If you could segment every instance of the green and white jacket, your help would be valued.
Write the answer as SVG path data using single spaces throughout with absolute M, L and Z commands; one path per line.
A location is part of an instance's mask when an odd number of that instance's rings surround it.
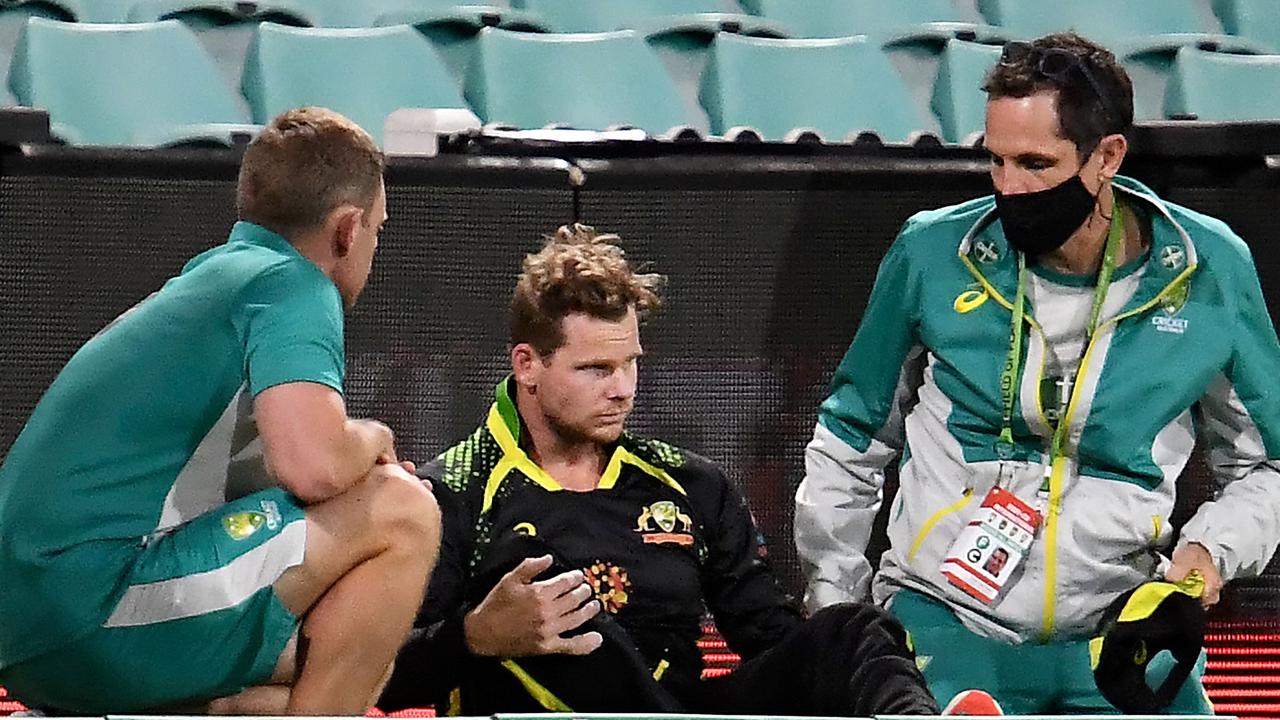
M 864 554 L 880 499 L 884 467 L 901 451 L 901 488 L 889 513 L 890 542 L 874 584 L 874 598 L 882 603 L 903 587 L 945 600 L 972 631 L 1016 642 L 1088 636 L 1113 598 L 1154 576 L 1168 547 L 1176 481 L 1200 436 L 1218 486 L 1215 500 L 1204 504 L 1182 531 L 1181 542 L 1199 542 L 1209 549 L 1225 579 L 1259 574 L 1280 541 L 1280 348 L 1248 248 L 1224 223 L 1157 198 L 1147 187 L 1122 177 L 1113 185 L 1125 206 L 1144 215 L 1151 225 L 1149 254 L 1117 272 L 1097 330 L 1082 357 L 1046 329 L 1079 306 L 1065 304 L 1070 282 L 1037 269 L 1040 294 L 1028 291 L 1029 325 L 1021 357 L 1013 428 L 1017 448 L 1002 470 L 996 444 L 1002 416 L 1001 373 L 1008 352 L 1018 265 L 988 197 L 912 216 L 883 260 L 861 326 L 836 372 L 806 454 L 806 477 L 796 493 L 795 536 L 808 579 L 809 609 L 867 596 L 873 572 Z M 1045 521 L 1020 573 L 993 606 L 985 606 L 949 584 L 938 570 L 953 540 L 1000 476 L 1004 487 L 1033 504 L 1044 475 L 1052 429 L 1045 417 L 1040 390 L 1050 358 L 1067 356 L 1081 367 L 1078 396 L 1067 409 L 1067 458 L 1053 464 Z M 1092 298 L 1092 280 L 1079 291 Z

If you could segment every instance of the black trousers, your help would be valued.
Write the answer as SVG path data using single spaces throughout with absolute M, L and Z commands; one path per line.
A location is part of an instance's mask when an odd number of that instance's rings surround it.
M 862 604 L 840 604 L 823 609 L 765 653 L 744 662 L 730 674 L 702 681 L 696 692 L 681 693 L 680 700 L 694 712 L 716 714 L 751 714 L 865 717 L 881 714 L 896 715 L 938 715 L 939 709 L 915 663 L 914 654 L 907 649 L 905 632 L 899 622 L 879 607 Z
M 748 660 L 726 676 L 682 683 L 657 683 L 625 632 L 614 623 L 599 621 L 592 627 L 605 633 L 605 646 L 588 656 L 549 655 L 515 660 L 523 672 L 539 683 L 535 689 L 520 683 L 513 673 L 492 658 L 474 659 L 461 689 L 462 711 L 466 715 L 545 711 L 551 706 L 542 704 L 546 691 L 576 712 L 682 713 L 864 717 L 881 714 L 906 715 L 936 715 L 940 712 L 906 644 L 906 634 L 897 619 L 873 605 L 845 604 L 828 607 L 794 629 L 770 650 Z

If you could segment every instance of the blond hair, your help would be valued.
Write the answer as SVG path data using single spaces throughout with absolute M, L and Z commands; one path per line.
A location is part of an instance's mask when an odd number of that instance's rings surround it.
M 661 275 L 636 273 L 626 259 L 618 235 L 597 233 L 592 227 L 577 223 L 561 227 L 549 237 L 541 250 L 525 257 L 511 302 L 510 337 L 513 345 L 527 343 L 544 356 L 552 353 L 565 342 L 562 320 L 572 313 L 585 313 L 593 317 L 613 321 L 621 320 L 632 307 L 642 316 L 660 307 L 658 291 L 664 281 Z

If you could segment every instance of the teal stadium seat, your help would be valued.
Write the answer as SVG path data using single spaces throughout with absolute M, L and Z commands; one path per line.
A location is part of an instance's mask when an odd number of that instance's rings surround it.
M 1240 121 L 1261 120 L 1280 121 L 1280 55 L 1237 55 L 1205 51 L 1189 47 L 1178 51 L 1173 73 L 1168 87 L 1165 106 L 1171 117 L 1193 115 L 1202 121 Z
M 311 22 L 294 6 L 286 4 L 289 0 L 256 0 L 250 3 L 237 0 L 132 0 L 127 15 L 129 22 L 152 22 L 170 19 L 178 20 L 193 29 L 223 74 L 228 84 L 233 87 L 238 86 L 242 78 L 245 58 L 259 22 L 272 22 L 296 26 L 307 26 Z M 237 104 L 244 113 L 249 113 L 248 104 L 238 95 Z
M 1280 3 L 1275 0 L 1214 0 L 1213 8 L 1225 31 L 1229 33 L 1263 45 L 1272 53 L 1280 52 Z
M 778 23 L 742 12 L 724 12 L 725 8 L 738 9 L 735 4 L 721 0 L 514 0 L 521 6 L 544 17 L 552 29 L 558 32 L 596 32 L 631 29 L 642 35 L 656 53 L 674 82 L 682 103 L 702 127 L 706 125 L 705 115 L 698 106 L 697 96 L 710 47 L 717 33 L 727 32 L 766 37 L 786 37 Z
M 978 6 L 988 21 L 1023 39 L 1029 39 L 1052 32 L 1073 29 L 1123 55 L 1167 49 L 1171 52 L 1180 46 L 1211 43 L 1232 51 L 1261 51 L 1266 49 L 1244 39 L 1221 33 L 1210 18 L 1202 17 L 1191 0 L 1071 0 L 1067 2 L 1050 2 L 1043 0 L 977 0 Z
M 655 136 L 684 125 L 705 131 L 705 127 L 684 104 L 658 58 L 637 33 L 629 30 L 605 33 L 545 34 L 520 33 L 485 27 L 479 34 L 478 56 L 464 86 L 466 98 L 483 121 L 530 129 L 553 125 L 596 130 L 622 125 L 638 127 Z
M 264 124 L 277 114 L 293 107 L 316 105 L 332 108 L 357 122 L 381 142 L 386 116 L 398 108 L 467 108 L 462 95 L 430 43 L 407 25 L 364 29 L 298 28 L 264 22 L 260 25 L 246 61 L 242 88 L 256 122 Z
M 126 16 L 128 22 L 153 22 L 168 19 L 178 19 L 197 30 L 239 23 L 253 23 L 266 21 L 294 25 L 308 25 L 309 21 L 296 5 L 289 4 L 287 0 L 265 0 L 250 2 L 238 0 L 135 0 L 129 4 Z
M 779 23 L 790 36 L 801 38 L 830 38 L 866 34 L 882 42 L 944 42 L 952 37 L 961 37 L 985 42 L 1003 38 L 1003 31 L 990 25 L 967 21 L 952 0 L 914 0 L 899 2 L 879 0 L 743 0 L 743 5 L 757 14 Z
M 852 132 L 874 131 L 885 141 L 903 141 L 929 125 L 916 108 L 900 78 L 877 44 L 863 38 L 795 39 L 750 38 L 723 33 L 717 37 L 700 94 L 714 133 L 723 134 L 740 125 L 756 129 L 767 139 L 783 140 L 795 129 L 812 128 L 828 141 L 840 141 Z
M 397 13 L 413 12 L 420 9 L 445 10 L 462 5 L 444 0 L 271 0 L 276 4 L 286 7 L 292 12 L 304 17 L 309 25 L 320 27 L 343 27 L 347 28 L 372 27 L 379 23 L 380 18 Z M 492 8 L 495 12 L 501 8 Z
M 939 121 L 945 141 L 957 143 L 967 141 L 973 134 L 982 132 L 985 122 L 986 93 L 982 89 L 986 75 L 1000 58 L 1001 46 L 980 44 L 953 39 L 949 41 L 942 54 L 937 78 L 934 84 L 930 106 Z
M 41 17 L 50 19 L 71 21 L 75 19 L 65 10 L 43 2 L 25 2 L 14 4 L 6 4 L 0 0 L 0 79 L 7 79 L 11 60 L 20 37 L 30 17 Z M 9 94 L 6 81 L 0 89 L 0 107 L 18 104 L 17 100 Z
M 68 23 L 32 17 L 19 41 L 9 76 L 10 89 L 21 104 L 48 109 L 55 135 L 72 144 L 152 147 L 194 143 L 231 144 L 235 135 L 257 131 L 237 104 L 232 88 L 226 83 L 192 31 L 176 20 L 139 24 Z
M 1058 2 L 1043 0 L 978 0 L 978 5 L 989 21 L 1006 28 L 1013 35 L 1028 39 L 1052 32 L 1072 29 L 1113 50 L 1126 67 L 1134 83 L 1136 120 L 1164 117 L 1163 100 L 1174 57 L 1179 48 L 1187 46 L 1204 46 L 1230 52 L 1263 53 L 1268 49 L 1254 41 L 1222 33 L 1211 15 L 1199 13 L 1191 0 L 1073 0 Z
M 747 34 L 779 37 L 784 35 L 776 23 L 744 13 L 723 12 L 725 4 L 717 0 L 514 0 L 516 6 L 534 13 L 545 20 L 552 31 L 565 33 L 574 32 L 600 32 L 624 29 L 635 30 L 647 38 L 660 34 L 683 32 L 714 33 L 723 30 Z
M 130 4 L 127 0 L 20 0 L 16 2 L 0 0 L 0 5 L 19 8 L 28 7 L 40 7 L 53 15 L 40 14 L 42 16 L 71 21 L 91 23 L 112 23 L 127 22 L 127 15 Z
M 443 0 L 420 0 L 414 6 L 382 13 L 374 21 L 374 25 L 383 26 L 401 24 L 411 25 L 429 40 L 444 60 L 458 85 L 463 83 L 475 58 L 477 34 L 483 27 L 497 27 L 508 30 L 530 32 L 545 32 L 550 30 L 541 18 L 530 12 L 494 5 L 456 4 Z

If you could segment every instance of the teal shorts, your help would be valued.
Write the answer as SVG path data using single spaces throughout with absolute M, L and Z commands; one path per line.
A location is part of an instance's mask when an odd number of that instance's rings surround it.
M 892 597 L 889 608 L 907 630 L 921 670 L 938 703 L 943 707 L 957 694 L 968 689 L 983 689 L 997 700 L 1006 715 L 1049 714 L 1119 714 L 1118 710 L 1102 697 L 1094 682 L 1087 639 L 1015 645 L 977 635 L 966 628 L 951 610 L 938 601 L 917 592 L 901 590 Z M 1213 715 L 1213 711 L 1201 683 L 1206 656 L 1202 652 L 1198 664 L 1164 713 L 1174 715 Z M 1146 678 L 1152 687 L 1158 686 L 1176 662 L 1165 650 L 1150 661 Z
M 127 588 L 106 622 L 70 644 L 0 671 L 0 683 L 27 706 L 90 714 L 124 713 L 192 704 L 228 695 L 268 680 L 299 621 L 279 600 L 272 586 L 286 570 L 302 563 L 306 538 L 305 512 L 297 499 L 282 489 L 268 489 L 244 497 L 151 538 L 141 549 L 126 578 Z

